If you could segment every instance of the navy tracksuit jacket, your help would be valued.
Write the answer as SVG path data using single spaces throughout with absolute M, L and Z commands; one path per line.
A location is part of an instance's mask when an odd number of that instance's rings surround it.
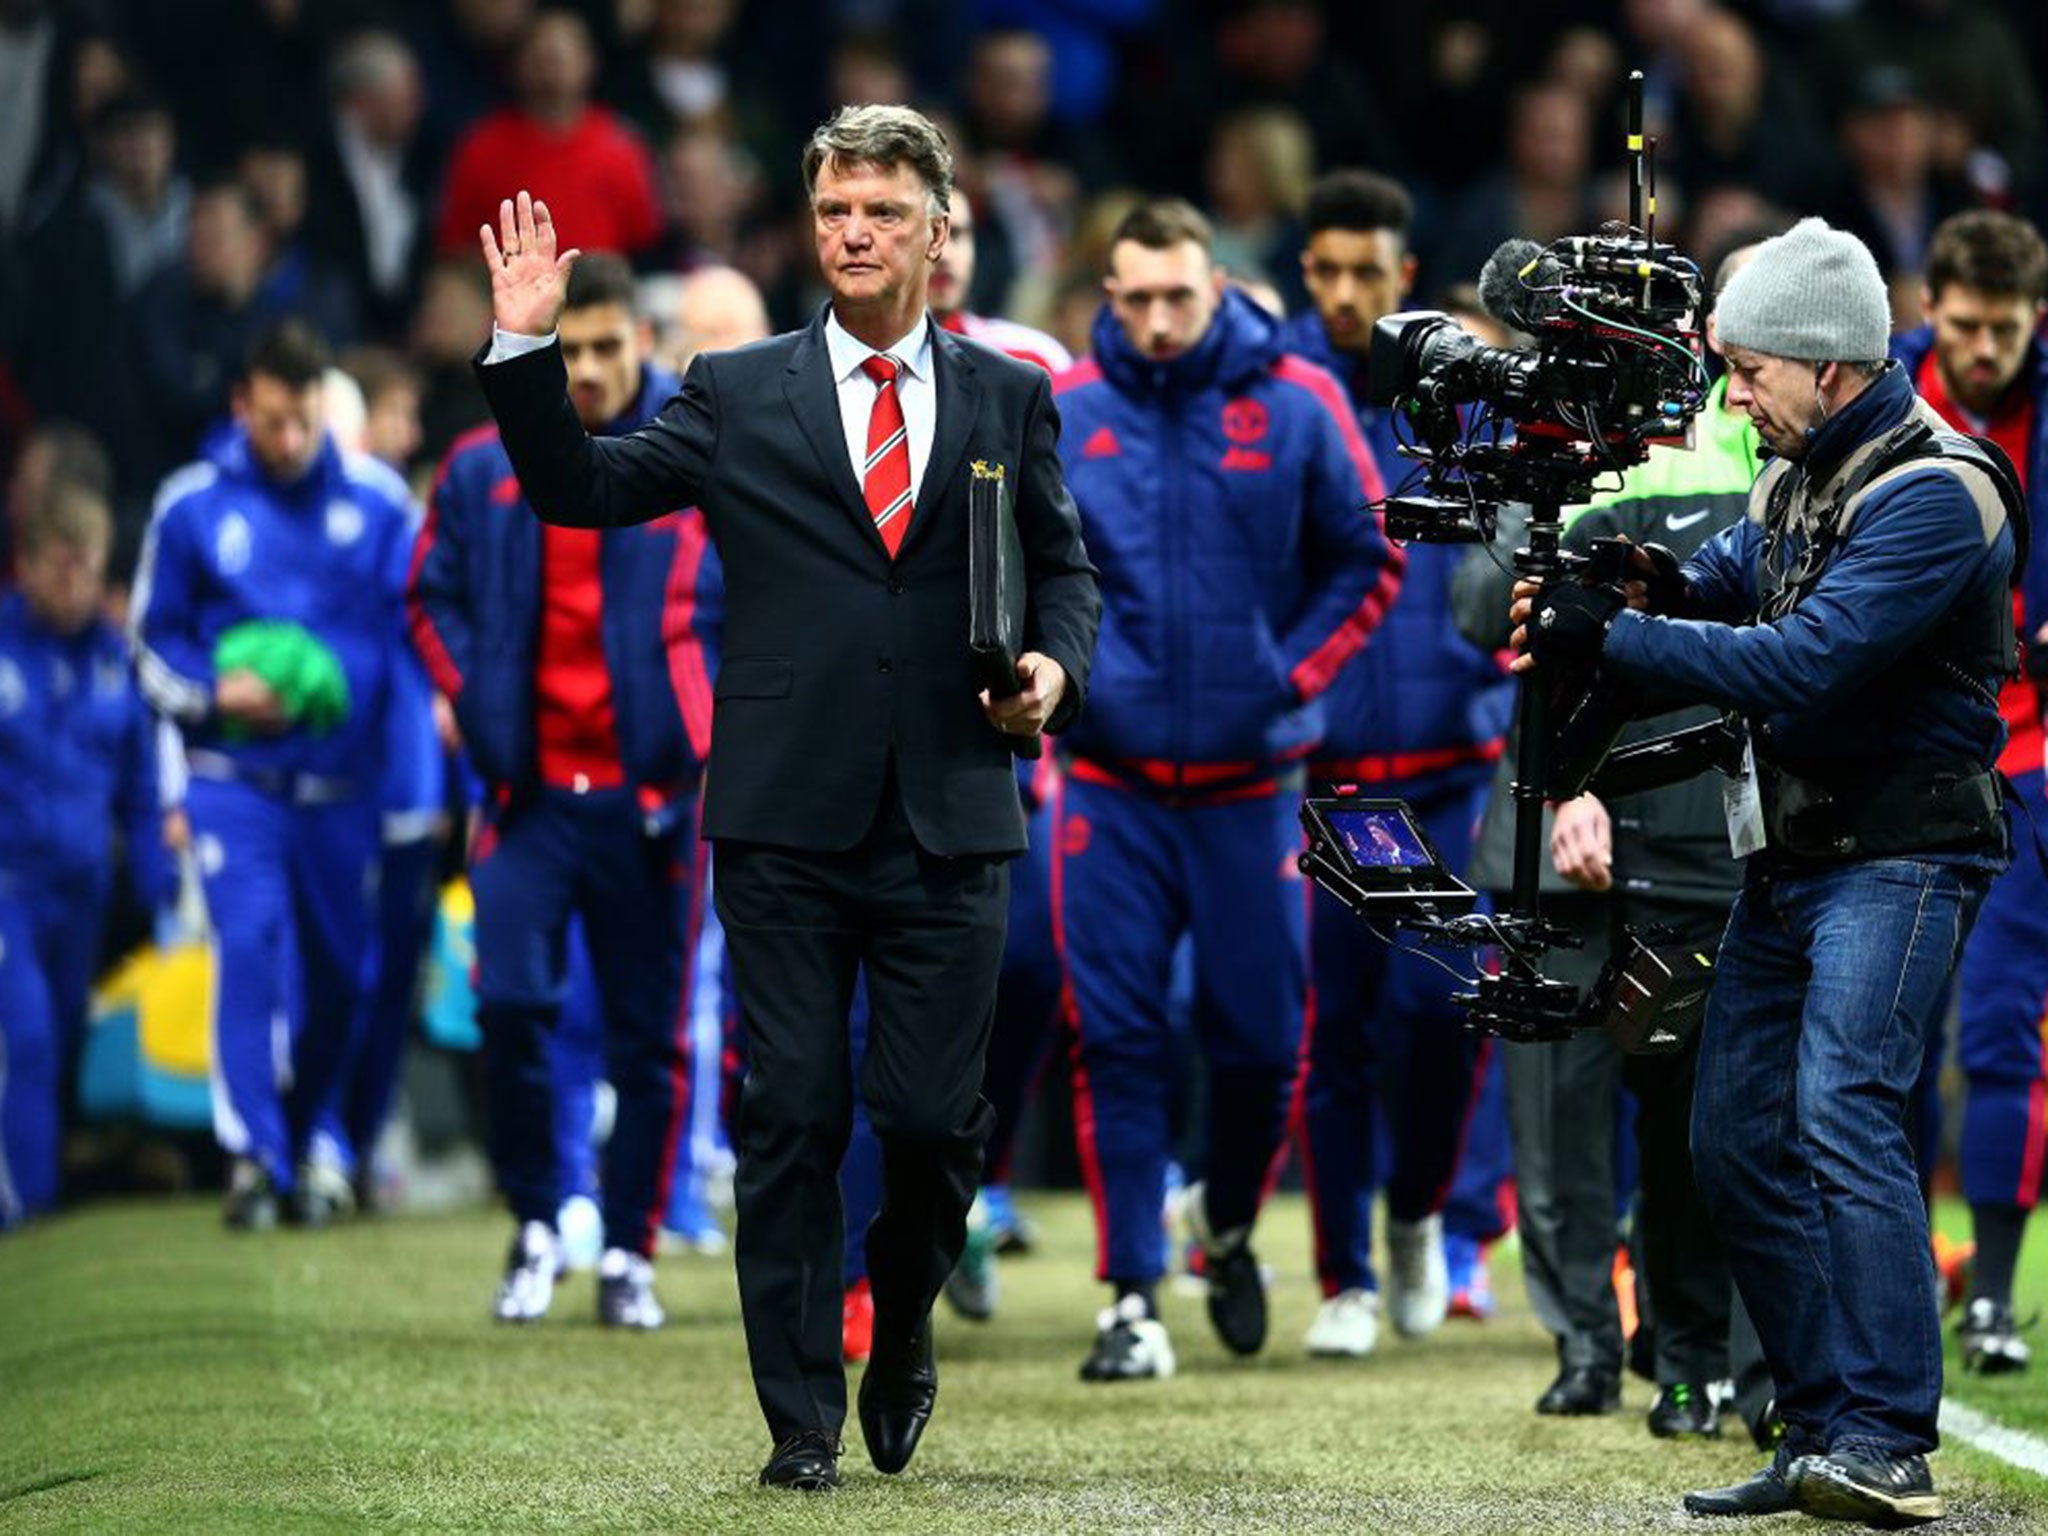
M 1195 943 L 1197 1027 L 1211 1070 L 1206 1212 L 1219 1232 L 1249 1224 L 1285 1135 L 1307 1005 L 1305 888 L 1296 865 L 1299 768 L 1324 737 L 1323 692 L 1382 619 L 1400 584 L 1402 560 L 1365 507 L 1378 481 L 1341 387 L 1326 372 L 1284 351 L 1277 321 L 1231 292 L 1200 342 L 1165 364 L 1137 354 L 1107 308 L 1096 320 L 1093 357 L 1059 379 L 1060 456 L 1100 570 L 1104 609 L 1085 716 L 1060 741 L 1067 772 L 1054 828 L 1054 916 L 1077 1022 L 1077 1121 L 1084 1171 L 1098 1211 L 1103 1278 L 1144 1283 L 1160 1273 L 1158 1226 L 1169 1147 L 1170 1030 L 1165 1010 L 1174 948 L 1184 933 Z

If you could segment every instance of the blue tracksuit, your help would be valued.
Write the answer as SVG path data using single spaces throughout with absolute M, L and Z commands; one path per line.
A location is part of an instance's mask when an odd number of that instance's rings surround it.
M 140 682 L 151 703 L 181 727 L 190 777 L 186 796 L 216 944 L 215 1127 L 224 1149 L 262 1164 L 287 1189 L 346 1059 L 372 952 L 374 868 L 394 669 L 403 664 L 404 626 L 400 601 L 414 523 L 407 489 L 389 468 L 326 443 L 308 472 L 292 485 L 273 482 L 238 429 L 209 458 L 177 472 L 161 488 L 138 570 L 132 616 Z M 303 729 L 234 740 L 213 708 L 215 643 L 226 630 L 253 618 L 299 622 L 333 651 L 348 682 L 349 714 L 324 738 Z M 304 1002 L 296 1041 L 276 1039 L 296 999 Z M 299 986 L 278 957 L 296 955 Z
M 563 1006 L 565 929 L 578 913 L 607 1023 L 607 1069 L 619 1105 L 601 1176 L 607 1244 L 650 1255 L 671 1188 L 679 1118 L 686 1100 L 687 958 L 694 950 L 702 904 L 696 899 L 696 795 L 708 749 L 715 627 L 721 608 L 716 559 L 696 510 L 598 534 L 599 632 L 623 785 L 590 790 L 541 782 L 536 696 L 546 579 L 543 526 L 526 504 L 496 431 L 483 430 L 457 443 L 442 470 L 416 553 L 410 592 L 415 642 L 456 713 L 471 761 L 487 783 L 487 824 L 472 851 L 471 878 L 477 908 L 478 998 L 491 1094 L 493 1163 L 517 1219 L 552 1223 L 566 1191 L 551 1127 L 556 1093 L 548 1043 Z M 637 400 L 607 430 L 624 431 L 651 417 L 675 391 L 674 379 L 646 368 Z
M 431 683 L 417 654 L 407 646 L 394 662 L 387 720 L 387 750 L 381 790 L 382 840 L 376 881 L 377 899 L 373 971 L 345 1072 L 321 1121 L 324 1152 L 349 1173 L 370 1158 L 389 1114 L 418 997 L 419 974 L 432 931 L 447 818 L 447 764 L 433 720 Z
M 1319 1276 L 1326 1293 L 1377 1287 L 1370 1256 L 1372 1203 L 1384 1182 L 1392 1220 L 1416 1221 L 1443 1207 L 1460 1156 L 1484 1051 L 1462 1026 L 1443 970 L 1410 948 L 1389 949 L 1333 898 L 1315 894 L 1311 940 L 1316 1007 L 1303 1109 L 1304 1172 L 1311 1202 Z M 1513 691 L 1498 660 L 1463 637 L 1453 621 L 1448 591 L 1462 546 L 1408 545 L 1401 591 L 1364 649 L 1341 667 L 1324 698 L 1327 730 L 1309 768 L 1311 779 L 1411 803 L 1452 868 L 1463 868 L 1513 708 Z M 1396 456 L 1393 415 L 1365 404 L 1363 368 L 1331 346 L 1319 315 L 1311 310 L 1294 317 L 1285 329 L 1288 344 L 1344 381 L 1383 482 L 1398 486 L 1408 466 Z M 1380 1144 L 1392 1152 L 1390 1167 L 1380 1168 Z M 1381 1103 L 1391 1122 L 1381 1134 Z
M 1347 400 L 1328 373 L 1283 351 L 1277 323 L 1233 292 L 1199 343 L 1163 365 L 1138 355 L 1106 308 L 1094 327 L 1095 356 L 1058 380 L 1062 461 L 1102 574 L 1104 608 L 1087 713 L 1061 741 L 1069 766 L 1054 819 L 1053 910 L 1077 1027 L 1077 1125 L 1085 1174 L 1099 1213 L 1102 1277 L 1140 1283 L 1160 1274 L 1158 1224 L 1167 1161 L 1170 1036 L 1166 1007 L 1173 953 L 1184 932 L 1195 942 L 1197 1032 L 1211 1064 L 1207 1212 L 1219 1231 L 1250 1223 L 1285 1135 L 1307 1005 L 1306 890 L 1296 866 L 1299 763 L 1318 747 L 1325 727 L 1321 694 L 1374 628 L 1398 589 L 1402 563 L 1363 504 L 1378 486 Z
M 2029 822 L 2023 816 L 2014 822 L 2017 856 L 1991 887 L 1958 968 L 1958 1054 L 1968 1085 L 1960 1143 L 1961 1183 L 1971 1204 L 2034 1207 L 2040 1200 L 2048 1157 L 2048 978 L 2048 878 L 2027 847 Z M 2027 494 L 2034 541 L 2021 584 L 2024 636 L 2048 624 L 2048 344 L 2036 338 L 2021 372 L 2021 385 L 2033 403 L 2032 430 L 2023 462 L 2016 465 Z M 2002 763 L 2037 825 L 2048 835 L 2048 799 L 2044 799 L 2038 729 L 2028 734 L 2014 725 L 2015 744 Z M 1920 1100 L 1936 1112 L 1923 1118 L 1920 1151 L 1925 1164 L 1938 1153 L 1938 1080 L 1942 1041 L 1938 1031 L 1931 1040 Z M 1894 338 L 1893 355 L 1916 377 L 1933 344 L 1930 326 Z M 2040 695 L 2024 682 L 2006 684 L 2039 722 Z M 2012 761 L 2027 734 L 2034 743 L 2030 760 Z
M 0 595 L 0 1228 L 51 1207 L 57 1194 L 61 1096 L 83 1036 L 117 823 L 126 842 L 132 883 L 147 904 L 168 898 L 171 875 L 162 845 L 153 719 L 134 689 L 125 641 L 100 620 L 77 635 L 63 636 L 43 625 L 19 592 Z

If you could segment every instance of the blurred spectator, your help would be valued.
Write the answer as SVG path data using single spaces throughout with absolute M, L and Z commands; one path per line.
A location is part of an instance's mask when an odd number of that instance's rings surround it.
M 1753 244 L 1789 228 L 1794 220 L 1783 209 L 1742 186 L 1722 186 L 1708 189 L 1693 202 L 1685 227 L 1684 249 L 1702 262 L 1703 271 L 1715 269 L 1710 257 L 1744 245 Z
M 590 100 L 598 62 L 588 28 L 573 12 L 552 9 L 537 16 L 521 40 L 514 65 L 519 103 L 489 116 L 466 134 L 454 152 L 437 226 L 436 249 L 446 257 L 473 255 L 479 226 L 496 220 L 500 200 L 523 188 L 547 204 L 565 247 L 636 254 L 652 244 L 660 231 L 660 207 L 652 162 L 644 143 L 607 108 Z
M 832 106 L 904 102 L 913 98 L 910 78 L 900 53 L 886 35 L 863 32 L 848 36 L 834 49 L 829 66 L 828 87 Z
M 977 8 L 980 24 L 989 29 L 1015 29 L 1033 32 L 1045 42 L 1052 56 L 1050 109 L 1054 118 L 1067 125 L 1091 124 L 1100 119 L 1118 87 L 1118 38 L 1148 23 L 1162 7 L 1157 0 L 981 0 Z
M 1050 117 L 1052 54 L 1042 39 L 1029 31 L 1007 30 L 985 33 L 975 43 L 968 70 L 966 98 L 959 137 L 970 161 L 961 178 L 983 218 L 980 246 L 982 285 L 976 297 L 993 312 L 1009 312 L 1012 288 L 1023 281 L 1040 287 L 1051 282 L 1084 180 L 1089 180 L 1097 157 L 1075 145 Z
M 1441 242 L 1424 261 L 1426 292 L 1456 282 L 1473 280 L 1500 241 L 1519 236 L 1545 243 L 1563 235 L 1592 229 L 1594 210 L 1588 197 L 1592 150 L 1588 109 L 1580 98 L 1558 85 L 1542 83 L 1523 88 L 1511 102 L 1506 167 L 1466 190 L 1453 207 Z
M 1686 45 L 1691 32 L 1711 8 L 1710 0 L 1621 0 L 1621 48 L 1630 69 L 1644 73 L 1645 132 L 1663 135 L 1674 125 L 1687 68 Z
M 1185 141 L 1191 125 L 1213 122 L 1218 115 L 1258 106 L 1287 107 L 1301 113 L 1312 135 L 1317 163 L 1391 166 L 1398 163 L 1400 144 L 1389 131 L 1368 81 L 1353 60 L 1326 47 L 1325 12 L 1320 0 L 1231 0 L 1215 28 L 1212 49 L 1190 48 L 1182 62 L 1171 106 L 1154 120 L 1138 170 L 1149 185 L 1193 193 Z
M 742 8 L 732 0 L 649 0 L 651 19 L 644 35 L 616 52 L 604 97 L 653 144 L 661 144 L 679 126 L 720 125 L 758 160 L 778 164 L 791 152 L 785 127 L 787 98 L 796 93 L 791 80 L 779 74 L 766 90 L 745 67 L 747 60 L 777 57 L 736 34 Z M 877 99 L 892 101 L 908 100 L 908 90 Z
M 515 54 L 538 11 L 538 0 L 448 0 L 448 4 L 431 8 L 429 17 L 412 35 L 425 86 L 429 140 L 442 144 L 452 144 L 464 131 L 511 100 Z
M 418 369 L 402 354 L 389 348 L 357 347 L 343 354 L 340 365 L 362 393 L 364 413 L 360 449 L 402 473 L 408 474 L 421 458 L 421 381 Z
M 360 299 L 348 279 L 311 250 L 304 236 L 308 212 L 308 172 L 305 156 L 296 146 L 273 139 L 254 139 L 242 150 L 236 173 L 260 214 L 270 257 L 262 282 L 262 306 L 273 314 L 295 313 L 307 319 L 335 345 L 353 342 L 360 326 Z
M 1768 200 L 1810 200 L 1832 173 L 1822 128 L 1786 71 L 1767 59 L 1748 23 L 1729 11 L 1709 8 L 1694 20 L 1680 41 L 1683 91 L 1669 130 L 1659 148 L 1659 177 L 1669 174 L 1692 194 L 1722 184 L 1743 185 Z
M 410 334 L 410 351 L 422 371 L 420 414 L 423 453 L 437 464 L 457 437 L 490 418 L 473 374 L 472 361 L 477 349 L 489 342 L 493 330 L 489 294 L 482 285 L 475 262 L 439 264 L 428 273 Z
M 1888 281 L 1911 301 L 1906 309 L 1893 309 L 1899 324 L 1917 323 L 1917 280 L 1924 268 L 1928 242 L 1937 223 L 1966 204 L 1965 189 L 1939 181 L 1934 174 L 1931 119 L 1913 74 L 1900 66 L 1880 65 L 1866 73 L 1837 129 L 1848 175 L 1840 193 L 1824 211 L 1832 225 L 1855 234 L 1872 249 Z
M 364 306 L 371 332 L 390 337 L 402 328 L 417 289 L 426 250 L 426 223 L 437 155 L 422 133 L 423 93 L 419 68 L 411 49 L 393 33 L 366 32 L 349 39 L 336 54 L 329 76 L 330 126 L 308 170 L 313 190 L 305 234 L 310 248 L 348 277 Z
M 1289 310 L 1308 302 L 1299 271 L 1303 236 L 1300 215 L 1316 171 L 1313 142 L 1302 116 L 1288 108 L 1268 107 L 1234 112 L 1219 124 L 1210 142 L 1207 165 L 1208 205 L 1215 219 L 1214 255 L 1218 265 L 1237 278 L 1272 285 Z
M 1863 5 L 1815 33 L 1807 60 L 1828 109 L 1840 114 L 1867 96 L 1866 82 L 1872 69 L 1886 65 L 1912 70 L 1927 101 L 1956 110 L 1969 121 L 1979 144 L 2003 157 L 2019 185 L 2032 185 L 2042 172 L 2042 53 L 2024 50 L 2010 23 L 1987 0 L 1864 0 Z
M 670 343 L 656 362 L 680 374 L 698 353 L 724 350 L 768 337 L 771 331 L 761 292 L 745 274 L 728 267 L 704 267 L 681 279 L 675 300 L 672 323 L 667 329 Z
M 176 128 L 161 100 L 137 90 L 107 101 L 93 121 L 93 143 L 96 171 L 87 189 L 87 200 L 99 223 L 112 264 L 115 298 L 126 299 L 137 292 L 156 274 L 181 256 L 192 188 L 176 169 Z
M 744 226 L 759 202 L 760 188 L 755 161 L 723 127 L 710 121 L 680 127 L 664 145 L 660 162 L 665 228 L 659 244 L 650 255 L 650 264 L 658 269 L 685 272 L 702 266 L 730 264 L 739 252 Z
M 25 285 L 15 354 L 22 386 L 39 416 L 72 419 L 89 429 L 115 458 L 119 501 L 124 516 L 146 497 L 161 464 L 132 353 L 128 302 L 142 284 L 181 258 L 192 199 L 190 185 L 175 171 L 175 131 L 167 110 L 155 99 L 133 91 L 103 103 L 92 122 L 92 172 L 25 239 L 21 253 Z
M 147 407 L 154 423 L 160 471 L 197 454 L 204 433 L 228 414 L 230 392 L 252 343 L 282 315 L 295 312 L 293 304 L 274 301 L 265 288 L 273 257 L 271 238 L 256 200 L 239 181 L 223 180 L 205 187 L 194 199 L 186 260 L 159 275 L 138 299 L 135 321 L 136 360 L 147 385 Z
M 66 53 L 60 16 L 51 0 L 0 0 L 0 240 L 17 230 L 34 188 L 55 173 L 53 163 L 60 156 L 64 141 L 66 98 L 63 76 Z

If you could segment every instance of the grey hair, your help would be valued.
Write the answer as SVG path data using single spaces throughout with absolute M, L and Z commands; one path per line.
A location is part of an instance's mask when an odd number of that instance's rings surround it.
M 329 70 L 330 93 L 335 101 L 346 101 L 363 90 L 381 85 L 416 65 L 412 50 L 403 40 L 391 33 L 372 30 L 355 34 L 343 43 Z
M 853 105 L 843 107 L 815 130 L 802 155 L 801 169 L 806 195 L 814 197 L 819 170 L 826 165 L 859 164 L 890 169 L 908 164 L 925 186 L 929 216 L 935 219 L 947 216 L 953 186 L 953 158 L 945 136 L 935 123 L 914 109 L 898 105 Z

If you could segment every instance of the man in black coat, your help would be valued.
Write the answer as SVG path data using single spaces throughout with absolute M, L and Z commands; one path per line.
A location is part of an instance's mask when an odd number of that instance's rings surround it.
M 1007 860 L 1026 847 L 1011 746 L 1074 718 L 1083 696 L 1101 601 L 1055 452 L 1059 424 L 1044 371 L 933 327 L 926 312 L 926 285 L 946 238 L 952 159 L 937 128 L 908 108 L 845 108 L 814 135 L 802 162 L 830 304 L 805 330 L 694 361 L 679 394 L 647 428 L 595 441 L 577 423 L 552 335 L 574 251 L 558 254 L 548 211 L 522 193 L 480 237 L 493 280 L 496 334 L 479 372 L 526 497 L 544 520 L 590 527 L 649 520 L 675 505 L 701 505 L 725 566 L 728 610 L 702 830 L 715 844 L 714 887 L 748 1031 L 750 1068 L 737 1119 L 738 1270 L 754 1383 L 777 1446 L 761 1481 L 811 1490 L 835 1486 L 845 1391 L 840 1354 L 840 1200 L 835 1176 L 851 1122 L 846 1016 L 857 972 L 864 971 L 873 1015 L 861 1088 L 884 1150 L 884 1203 L 868 1235 L 876 1340 L 861 1392 L 861 1423 L 875 1466 L 892 1473 L 908 1463 L 936 1396 L 928 1311 L 961 1249 L 991 1112 L 978 1094 L 1005 928 Z M 980 693 L 968 647 L 967 482 L 970 462 L 1001 466 L 1012 486 L 1030 589 L 1018 694 L 999 701 Z

